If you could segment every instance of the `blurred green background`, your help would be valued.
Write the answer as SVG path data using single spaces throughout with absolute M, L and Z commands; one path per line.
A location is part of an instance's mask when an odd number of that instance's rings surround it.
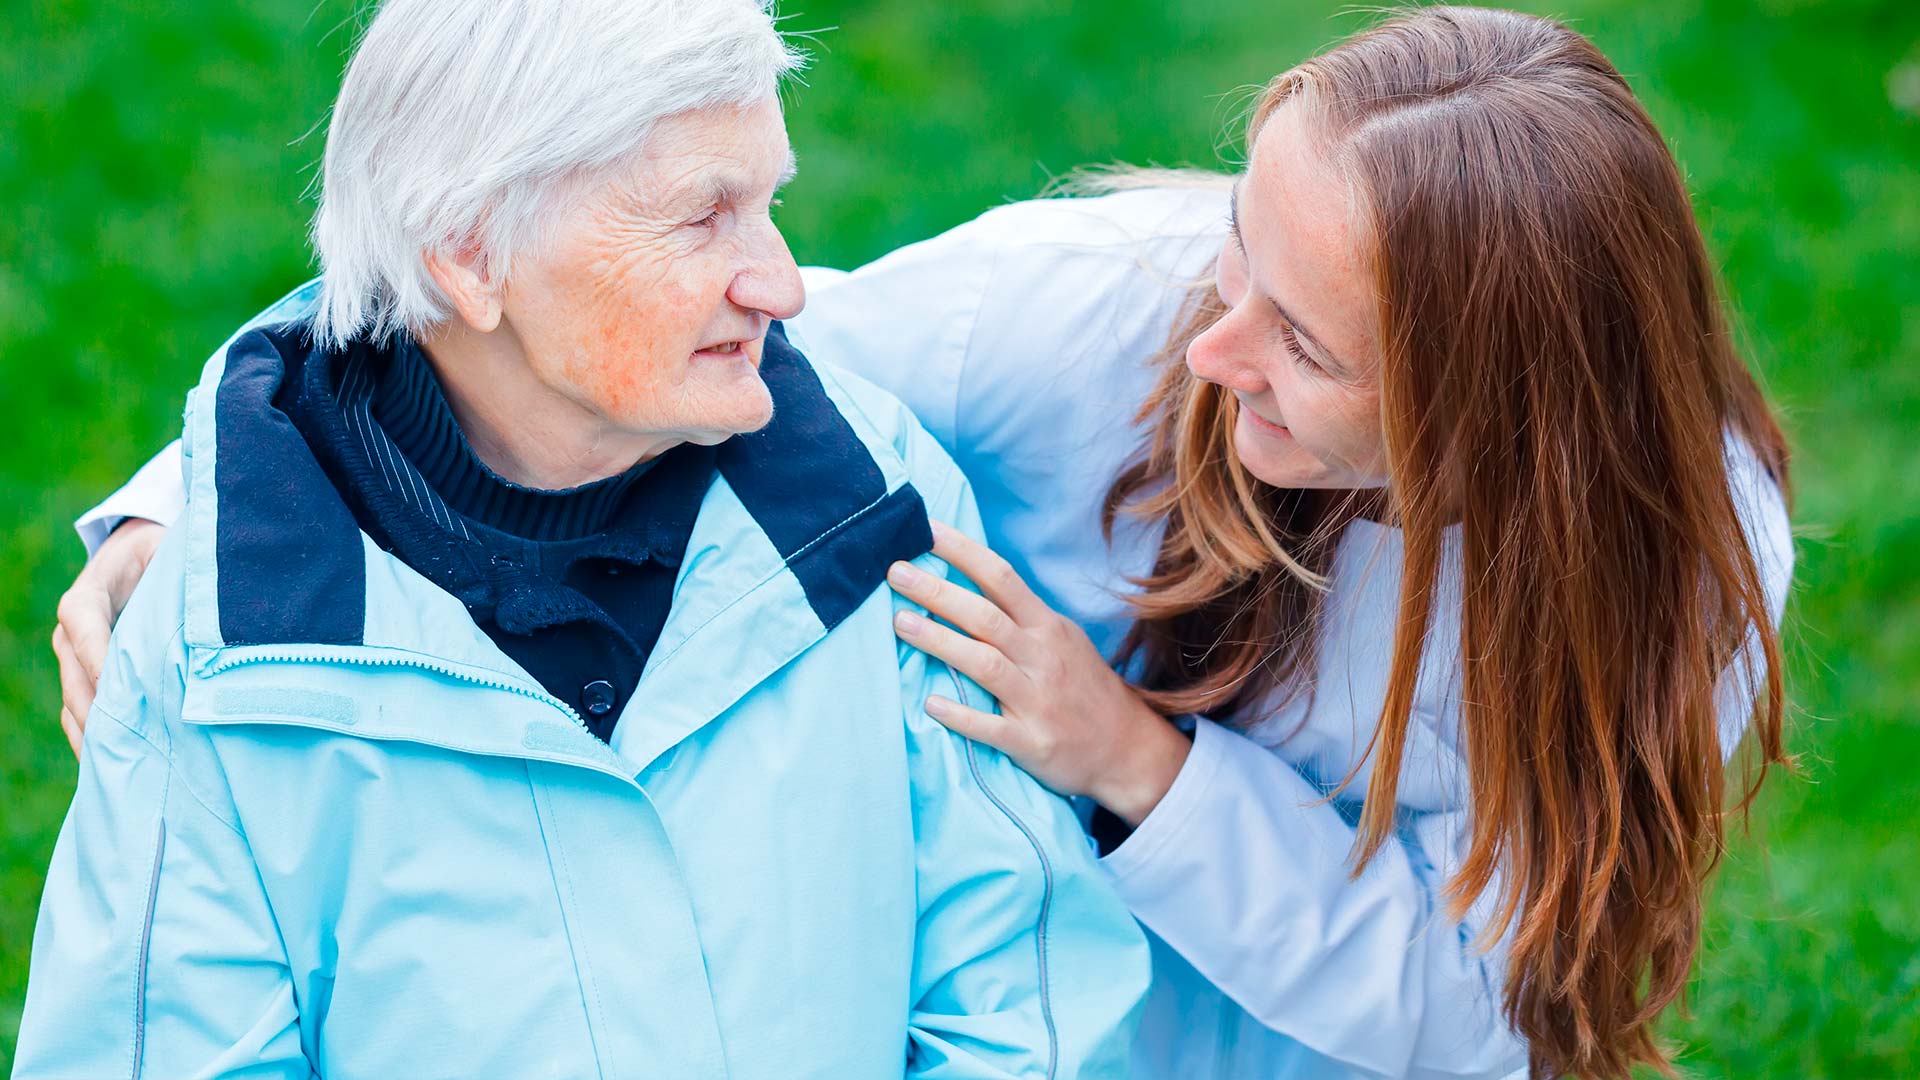
M 1679 154 L 1765 382 L 1785 412 L 1798 455 L 1800 563 L 1788 634 L 1800 775 L 1775 775 L 1718 881 L 1688 1017 L 1667 1022 L 1695 1077 L 1920 1077 L 1920 529 L 1920 5 L 1910 0 L 1573 0 L 1520 6 L 1566 17 L 1600 43 L 1642 94 Z M 47 643 L 56 599 L 83 559 L 68 523 L 177 431 L 182 392 L 229 329 L 310 273 L 304 233 L 321 127 L 357 23 L 354 3 L 110 4 L 89 0 L 10 0 L 0 31 L 0 398 L 12 419 L 0 448 L 0 565 L 13 583 L 0 597 L 0 1066 L 10 1065 L 43 869 L 69 798 L 75 767 L 57 725 L 58 683 Z M 800 261 L 849 267 L 1041 188 L 1050 176 L 1091 161 L 1212 164 L 1242 93 L 1365 20 L 1315 0 L 1066 3 L 1062 0 L 787 0 L 788 30 L 817 32 L 814 69 L 793 96 L 789 123 L 803 165 L 780 217 Z

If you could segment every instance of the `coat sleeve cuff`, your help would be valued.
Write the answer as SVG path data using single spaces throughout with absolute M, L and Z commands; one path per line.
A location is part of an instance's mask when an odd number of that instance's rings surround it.
M 1202 718 L 1195 720 L 1192 750 L 1165 796 L 1126 840 L 1099 861 L 1124 897 L 1131 891 L 1128 887 L 1150 881 L 1155 871 L 1156 857 L 1171 845 L 1182 845 L 1199 808 L 1204 804 L 1223 758 L 1223 734 L 1215 723 Z
M 128 518 L 143 518 L 170 527 L 177 519 L 186 502 L 180 444 L 177 439 L 150 460 L 122 487 L 78 519 L 74 526 L 91 559 L 114 529 Z

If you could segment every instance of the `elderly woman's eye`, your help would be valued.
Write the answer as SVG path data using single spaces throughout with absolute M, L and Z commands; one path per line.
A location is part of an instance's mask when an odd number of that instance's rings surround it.
M 710 227 L 718 223 L 720 216 L 720 209 L 714 208 L 690 224 L 702 227 Z

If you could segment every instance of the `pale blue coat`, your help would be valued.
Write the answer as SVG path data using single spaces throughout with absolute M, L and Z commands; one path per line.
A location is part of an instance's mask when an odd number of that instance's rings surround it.
M 36 937 L 15 1077 L 894 1077 L 1121 1076 L 1149 965 L 1142 934 L 1102 877 L 1068 807 L 997 753 L 957 738 L 921 712 L 927 694 L 985 696 L 894 639 L 884 567 L 897 556 L 944 573 L 928 550 L 927 513 L 978 534 L 973 495 L 947 456 L 897 401 L 770 338 L 764 372 L 777 402 L 773 426 L 727 445 L 678 574 L 671 615 L 609 747 L 495 647 L 458 602 L 363 536 L 296 434 L 270 403 L 289 338 L 246 331 L 212 361 L 192 397 L 184 440 L 190 501 L 120 621 L 87 728 L 76 797 L 54 854 Z M 305 290 L 260 321 L 300 311 Z

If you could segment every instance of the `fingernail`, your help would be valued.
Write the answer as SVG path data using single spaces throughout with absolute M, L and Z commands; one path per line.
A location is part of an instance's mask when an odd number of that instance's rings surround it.
M 937 520 L 929 519 L 930 530 L 933 536 L 937 539 L 947 532 L 947 526 Z
M 921 584 L 926 578 L 925 574 L 907 562 L 899 561 L 892 564 L 888 572 L 888 579 L 894 586 L 904 589 L 911 589 Z
M 895 624 L 897 632 L 905 636 L 912 636 L 918 634 L 925 625 L 925 620 L 915 612 L 903 610 L 895 614 Z
M 937 719 L 949 714 L 953 703 L 946 699 L 936 696 L 930 696 L 925 703 L 925 708 L 929 715 Z

